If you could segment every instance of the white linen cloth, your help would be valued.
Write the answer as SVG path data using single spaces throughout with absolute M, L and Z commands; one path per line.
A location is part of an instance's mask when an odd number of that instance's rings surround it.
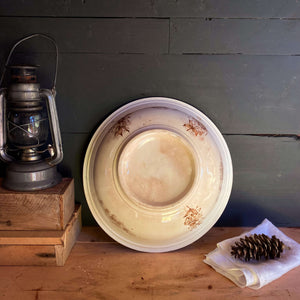
M 300 265 L 300 244 L 287 236 L 271 223 L 269 220 L 265 219 L 262 223 L 250 231 L 242 234 L 239 236 L 225 240 L 217 244 L 217 248 L 206 256 L 204 262 L 213 267 L 217 271 L 231 280 L 240 287 L 248 287 L 254 289 L 258 289 L 278 278 L 290 270 Z M 231 255 L 231 246 L 237 241 L 247 235 L 256 234 L 263 234 L 270 236 L 274 235 L 285 244 L 285 248 L 281 254 L 280 258 L 265 260 L 245 262 Z

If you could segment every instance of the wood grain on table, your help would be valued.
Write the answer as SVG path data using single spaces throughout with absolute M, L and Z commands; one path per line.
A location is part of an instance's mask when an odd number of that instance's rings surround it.
M 238 287 L 232 282 L 215 271 L 203 262 L 205 255 L 214 249 L 217 242 L 240 234 L 250 228 L 230 227 L 214 227 L 205 235 L 196 242 L 182 249 L 167 253 L 142 253 L 127 248 L 114 241 L 109 237 L 98 227 L 84 227 L 64 267 L 26 267 L 22 266 L 6 267 L 0 267 L 0 299 L 92 299 L 230 299 L 248 299 L 252 298 L 271 299 L 300 299 L 300 288 L 299 284 L 300 268 L 295 268 L 278 279 L 259 290 L 243 289 Z M 300 243 L 300 228 L 281 228 L 283 232 Z

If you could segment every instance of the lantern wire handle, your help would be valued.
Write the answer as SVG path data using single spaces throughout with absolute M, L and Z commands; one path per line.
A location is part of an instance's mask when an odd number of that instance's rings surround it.
M 2 74 L 0 82 L 0 88 L 1 88 L 4 78 L 6 72 L 6 68 L 7 68 L 10 61 L 12 55 L 16 47 L 23 42 L 32 38 L 38 37 L 42 37 L 51 41 L 55 47 L 56 53 L 56 58 L 55 71 L 54 75 L 52 91 L 55 93 L 56 81 L 57 77 L 58 61 L 58 47 L 54 39 L 44 34 L 36 33 L 23 38 L 16 43 L 12 48 L 8 56 L 4 67 L 4 71 Z

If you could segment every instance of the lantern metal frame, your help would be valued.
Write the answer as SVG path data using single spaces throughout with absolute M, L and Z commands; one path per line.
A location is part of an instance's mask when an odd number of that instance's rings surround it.
M 61 176 L 56 169 L 56 165 L 60 163 L 63 159 L 62 143 L 55 101 L 56 91 L 56 84 L 58 64 L 58 48 L 56 42 L 50 37 L 44 34 L 36 33 L 23 38 L 20 40 L 12 47 L 6 60 L 5 67 L 0 80 L 0 107 L 1 111 L 0 116 L 0 159 L 9 164 L 6 170 L 6 177 L 3 182 L 3 186 L 9 189 L 22 191 L 31 190 L 37 190 L 50 187 L 60 182 Z M 6 98 L 8 89 L 6 87 L 2 87 L 6 72 L 15 49 L 22 43 L 28 40 L 37 37 L 45 38 L 50 41 L 54 45 L 56 56 L 53 83 L 51 90 L 47 89 L 39 89 L 33 93 L 38 93 L 40 99 L 45 99 L 49 121 L 49 130 L 51 135 L 52 145 L 49 145 L 47 149 L 39 152 L 49 152 L 49 157 L 32 162 L 26 162 L 18 160 L 13 156 L 7 153 L 7 100 Z M 30 83 L 24 84 L 25 98 L 27 91 L 30 98 L 31 89 L 29 88 Z M 24 130 L 22 127 L 18 129 Z M 28 91 L 26 90 L 28 86 Z

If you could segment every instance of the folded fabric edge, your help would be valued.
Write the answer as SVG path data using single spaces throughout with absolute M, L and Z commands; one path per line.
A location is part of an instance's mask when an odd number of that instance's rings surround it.
M 215 264 L 209 259 L 205 259 L 202 261 L 212 267 L 215 271 L 226 277 L 238 286 L 242 288 L 244 288 L 248 285 L 247 284 L 246 278 L 243 272 L 239 270 L 235 270 L 236 275 L 233 275 L 225 270 L 219 267 Z

